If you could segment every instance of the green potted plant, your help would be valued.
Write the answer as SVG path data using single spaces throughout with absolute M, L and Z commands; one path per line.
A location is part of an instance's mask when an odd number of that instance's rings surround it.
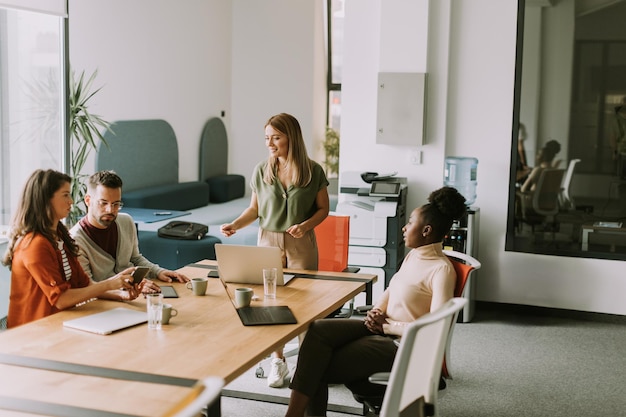
M 69 89 L 69 137 L 71 142 L 70 149 L 70 170 L 69 174 L 72 179 L 71 194 L 74 204 L 70 213 L 66 220 L 68 227 L 73 225 L 87 212 L 83 201 L 87 188 L 85 181 L 88 175 L 81 172 L 92 150 L 97 149 L 97 139 L 108 145 L 100 130 L 110 130 L 110 123 L 104 120 L 100 116 L 90 113 L 88 109 L 89 101 L 102 87 L 91 91 L 93 82 L 97 74 L 97 70 L 87 79 L 84 71 L 77 77 L 73 70 L 70 78 Z
M 325 157 L 324 164 L 326 168 L 326 173 L 328 177 L 335 177 L 338 175 L 339 165 L 339 144 L 340 140 L 339 133 L 331 127 L 326 127 L 325 139 L 323 145 L 325 153 Z
M 328 188 L 329 193 L 333 194 L 337 194 L 338 190 L 339 153 L 339 144 L 340 140 L 339 133 L 334 129 L 328 126 L 326 127 L 325 138 L 323 144 L 325 155 L 324 164 L 326 168 L 326 174 L 330 184 Z

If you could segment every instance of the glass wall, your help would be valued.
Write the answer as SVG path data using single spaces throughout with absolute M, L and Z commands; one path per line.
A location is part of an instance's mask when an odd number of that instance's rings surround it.
M 0 8 L 0 207 L 0 224 L 8 225 L 25 180 L 36 168 L 48 168 L 63 170 L 65 111 L 64 18 L 47 14 Z
M 557 2 L 528 1 L 520 1 L 520 28 L 518 40 L 518 60 L 516 82 L 516 111 L 514 119 L 508 231 L 506 246 L 507 250 L 544 254 L 611 259 L 626 259 L 626 26 L 622 24 L 626 16 L 626 2 L 599 0 L 593 4 L 578 0 L 564 0 Z

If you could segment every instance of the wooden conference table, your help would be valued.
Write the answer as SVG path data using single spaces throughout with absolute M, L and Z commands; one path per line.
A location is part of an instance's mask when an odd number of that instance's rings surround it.
M 149 330 L 145 324 L 127 329 L 105 336 L 64 328 L 63 321 L 121 306 L 145 311 L 144 297 L 125 303 L 97 300 L 22 326 L 0 333 L 0 415 L 7 416 L 53 415 L 58 416 L 160 416 L 188 394 L 196 381 L 208 376 L 219 376 L 228 383 L 251 368 L 273 351 L 303 332 L 313 320 L 325 317 L 364 290 L 366 283 L 375 281 L 377 275 L 310 271 L 288 271 L 297 275 L 287 286 L 277 288 L 277 300 L 262 300 L 263 286 L 251 286 L 262 298 L 251 305 L 289 305 L 298 321 L 297 325 L 243 326 L 219 279 L 210 279 L 206 296 L 194 296 L 183 284 L 173 283 L 180 298 L 165 299 L 178 310 L 178 315 L 160 330 Z M 208 271 L 215 268 L 215 261 L 202 261 L 179 269 L 190 278 L 206 276 Z M 219 403 L 210 410 L 211 415 L 219 415 Z M 229 284 L 230 295 L 240 285 Z M 16 405 L 26 412 L 10 411 Z

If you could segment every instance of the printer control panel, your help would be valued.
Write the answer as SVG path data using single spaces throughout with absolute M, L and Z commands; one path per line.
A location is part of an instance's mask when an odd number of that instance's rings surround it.
M 371 187 L 369 194 L 370 196 L 381 197 L 399 197 L 401 189 L 402 184 L 398 182 L 393 182 L 376 181 L 372 182 Z

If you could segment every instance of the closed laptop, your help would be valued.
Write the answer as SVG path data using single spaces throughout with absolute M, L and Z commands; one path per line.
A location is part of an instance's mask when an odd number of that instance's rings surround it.
M 144 311 L 140 311 L 122 307 L 119 307 L 99 313 L 92 314 L 75 319 L 64 321 L 63 326 L 69 328 L 80 330 L 103 335 L 110 334 L 116 331 L 147 322 L 147 313 Z

